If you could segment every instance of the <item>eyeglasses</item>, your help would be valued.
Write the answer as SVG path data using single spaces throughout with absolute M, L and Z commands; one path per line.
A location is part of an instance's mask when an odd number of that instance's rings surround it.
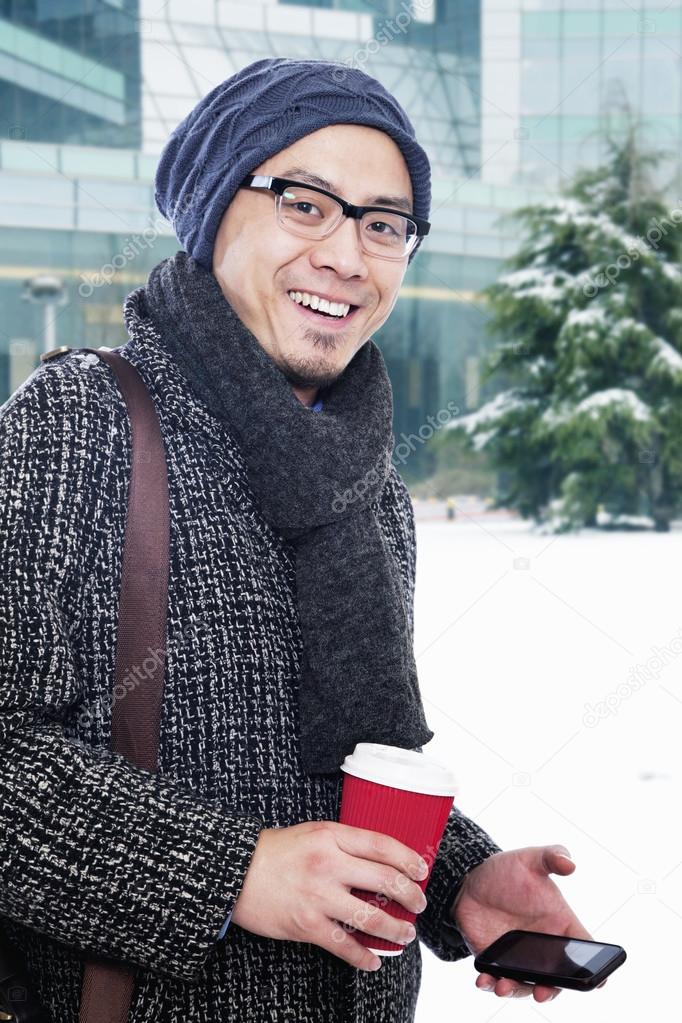
M 310 239 L 321 239 L 331 234 L 345 216 L 357 219 L 361 246 L 366 253 L 385 259 L 399 260 L 408 256 L 429 232 L 431 226 L 428 221 L 381 206 L 356 206 L 321 188 L 284 178 L 261 175 L 247 175 L 240 184 L 240 188 L 266 189 L 275 193 L 276 219 L 282 228 L 295 235 Z

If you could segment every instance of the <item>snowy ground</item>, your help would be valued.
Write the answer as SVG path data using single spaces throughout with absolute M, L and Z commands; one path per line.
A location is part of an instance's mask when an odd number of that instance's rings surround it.
M 570 878 L 555 879 L 594 939 L 623 944 L 629 958 L 601 990 L 589 993 L 564 991 L 554 1002 L 540 1006 L 531 999 L 505 1000 L 477 990 L 472 958 L 454 964 L 439 961 L 422 945 L 423 973 L 417 1023 L 542 1020 L 600 1023 L 678 1019 L 678 956 L 682 935 L 682 776 L 680 746 L 682 727 L 682 604 L 681 600 L 682 530 L 666 534 L 584 532 L 576 536 L 540 536 L 519 520 L 495 515 L 446 521 L 424 505 L 417 511 L 418 561 L 416 596 L 415 648 L 427 718 L 436 736 L 425 749 L 452 765 L 460 781 L 459 805 L 505 848 L 561 842 L 571 851 L 578 867 Z

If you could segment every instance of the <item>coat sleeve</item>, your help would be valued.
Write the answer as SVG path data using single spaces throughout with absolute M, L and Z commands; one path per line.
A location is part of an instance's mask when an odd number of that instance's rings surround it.
M 425 892 L 428 903 L 423 912 L 418 915 L 415 923 L 418 938 L 442 961 L 454 961 L 471 955 L 471 951 L 450 916 L 450 909 L 468 871 L 501 849 L 486 832 L 453 805 L 451 812 L 442 837 Z
M 196 980 L 241 889 L 263 822 L 205 798 L 164 776 L 139 769 L 121 755 L 70 736 L 64 722 L 78 712 L 89 692 L 73 644 L 78 615 L 69 580 L 86 578 L 93 570 L 96 549 L 91 537 L 107 508 L 100 489 L 93 484 L 93 469 L 101 463 L 102 428 L 117 433 L 102 404 L 95 409 L 75 370 L 44 364 L 0 409 L 0 914 L 78 950 L 84 956 L 112 958 L 184 981 Z M 102 614 L 116 614 L 116 608 L 104 608 Z
M 438 958 L 444 961 L 456 961 L 472 954 L 450 916 L 450 909 L 468 871 L 501 849 L 485 831 L 453 805 L 431 871 L 425 892 L 428 903 L 423 912 L 417 915 L 416 922 L 417 937 Z M 414 594 L 416 579 L 416 529 L 413 503 L 408 490 L 396 471 L 403 500 L 407 525 L 407 571 L 409 616 L 412 632 L 414 619 Z

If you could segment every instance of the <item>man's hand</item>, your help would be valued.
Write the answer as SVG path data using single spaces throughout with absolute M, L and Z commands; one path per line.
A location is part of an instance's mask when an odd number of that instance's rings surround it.
M 550 879 L 549 874 L 569 875 L 575 868 L 575 864 L 568 856 L 565 847 L 557 845 L 525 848 L 496 853 L 468 872 L 451 910 L 451 916 L 475 956 L 505 932 L 515 929 L 530 930 L 589 940 L 594 940 L 569 907 L 556 884 Z M 560 993 L 561 988 L 524 984 L 507 978 L 499 979 L 486 974 L 479 974 L 476 981 L 477 987 L 495 992 L 499 997 L 532 995 L 538 1003 L 550 1000 Z
M 418 882 L 420 854 L 389 835 L 328 820 L 303 822 L 292 826 L 262 829 L 232 913 L 232 922 L 254 934 L 270 938 L 315 944 L 360 970 L 370 971 L 382 966 L 382 960 L 353 935 L 355 930 L 405 945 L 416 938 L 415 929 L 409 922 L 394 917 L 379 906 L 369 904 L 352 894 L 353 889 L 386 895 L 386 900 L 396 900 L 406 909 L 417 914 L 426 907 L 426 899 Z

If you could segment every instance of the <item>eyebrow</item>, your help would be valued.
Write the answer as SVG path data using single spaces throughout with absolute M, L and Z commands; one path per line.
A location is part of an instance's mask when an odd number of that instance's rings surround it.
M 326 190 L 338 194 L 338 188 L 330 181 L 302 167 L 292 167 L 276 176 L 286 177 L 295 176 Z M 366 204 L 373 205 L 395 206 L 404 209 L 407 213 L 412 213 L 412 205 L 407 196 L 395 195 L 375 195 L 368 198 Z

